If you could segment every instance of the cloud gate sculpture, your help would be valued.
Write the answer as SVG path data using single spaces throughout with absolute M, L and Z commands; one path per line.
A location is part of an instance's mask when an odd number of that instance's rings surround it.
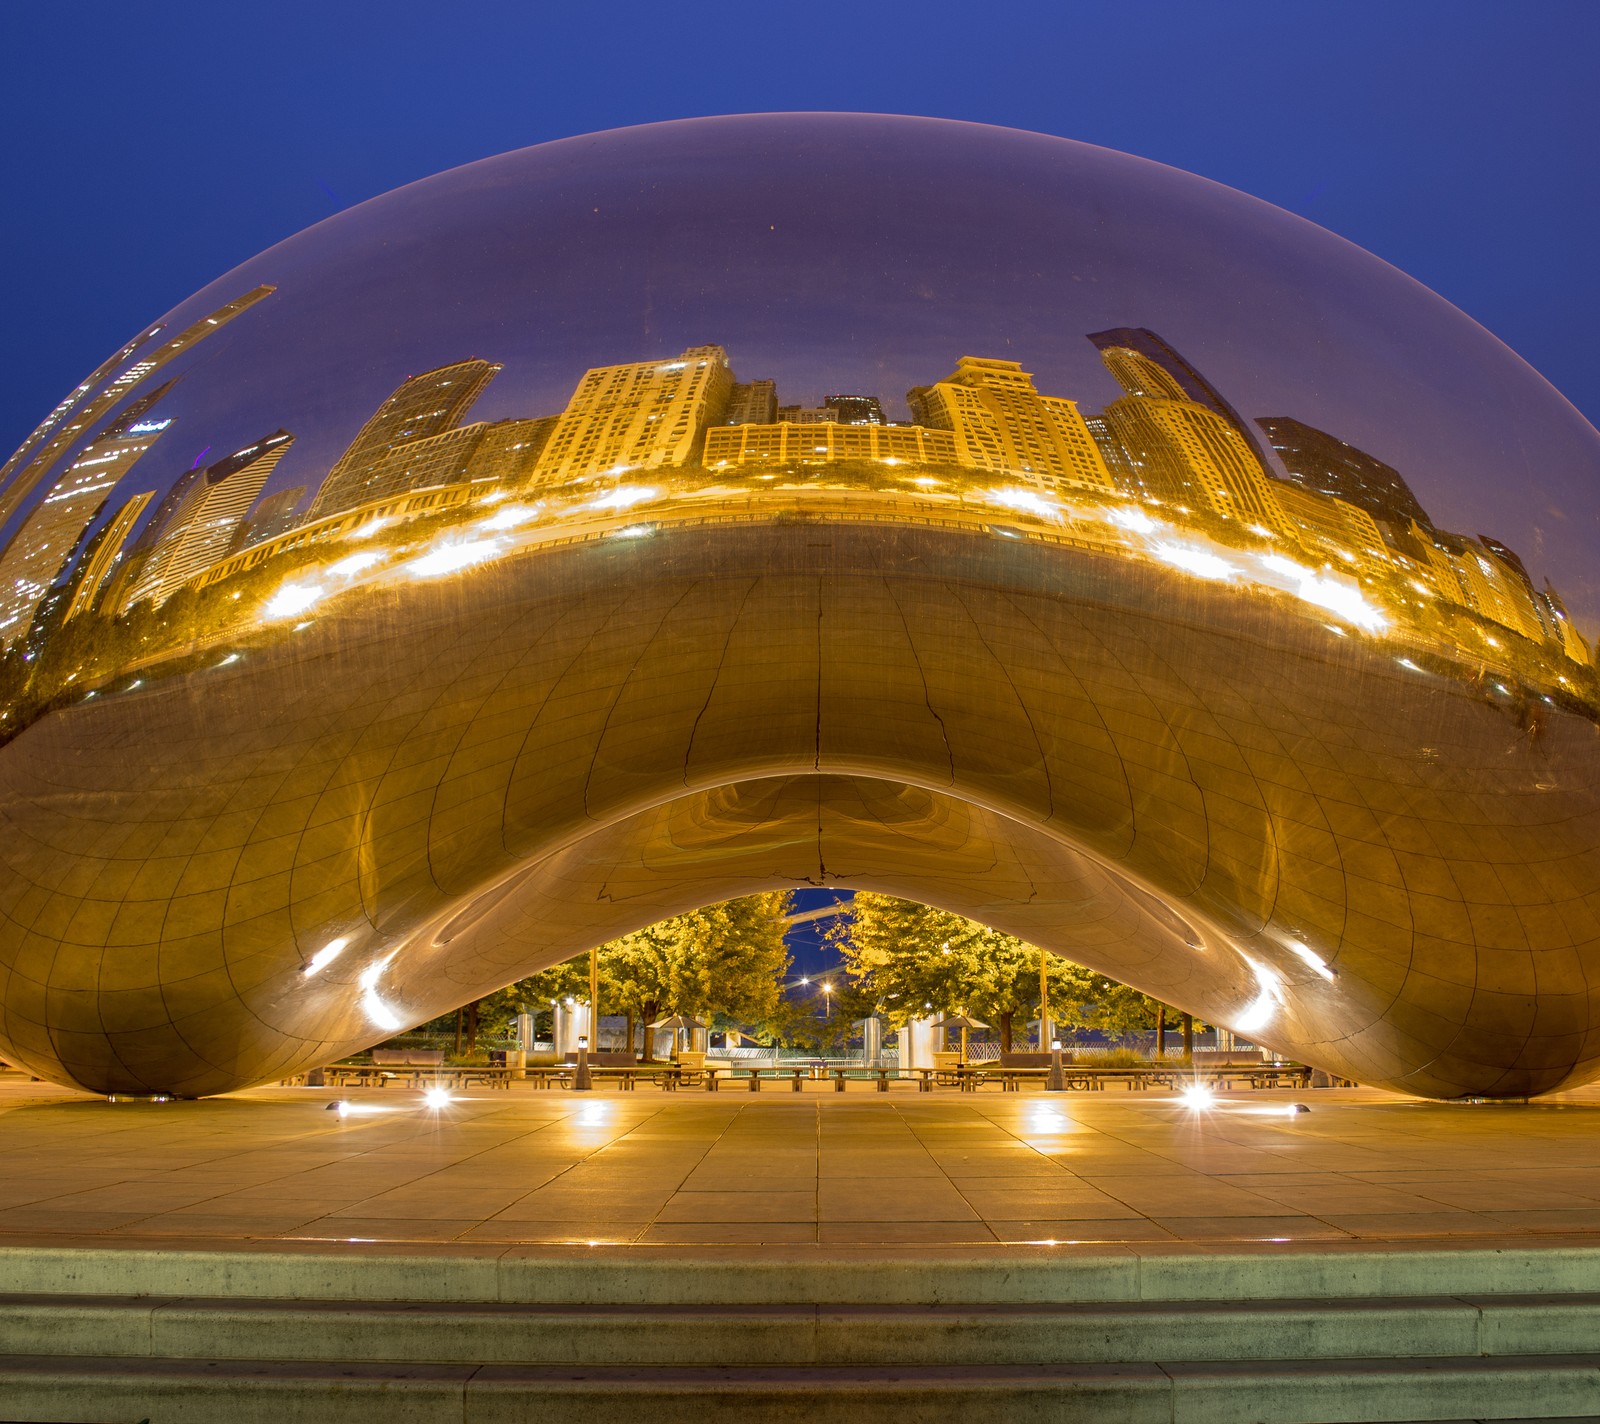
M 762 888 L 820 884 L 885 890 L 983 919 L 1330 1072 L 1431 1096 L 1539 1094 L 1600 1072 L 1600 685 L 1593 661 L 1600 436 L 1525 364 L 1443 300 L 1321 228 L 1194 176 L 1051 137 L 927 120 L 826 115 L 691 120 L 556 142 L 451 171 L 343 212 L 242 265 L 126 344 L 59 403 L 0 473 L 0 1058 L 96 1091 L 209 1094 L 322 1064 L 670 912 Z

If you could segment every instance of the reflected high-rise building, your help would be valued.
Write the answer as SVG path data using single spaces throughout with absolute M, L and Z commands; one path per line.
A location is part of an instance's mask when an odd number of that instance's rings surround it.
M 8 645 L 25 633 L 41 601 L 80 545 L 93 518 L 112 490 L 171 425 L 173 420 L 149 414 L 171 387 L 171 382 L 134 403 L 109 430 L 89 442 L 24 521 L 0 557 L 0 646 Z
M 361 495 L 353 504 L 342 500 L 319 501 L 310 514 L 320 519 L 408 492 L 469 482 L 520 482 L 529 478 L 538 454 L 554 429 L 555 417 L 471 423 L 397 443 L 367 465 L 360 483 L 346 485 L 347 496 Z
M 1377 519 L 1403 528 L 1413 520 L 1424 529 L 1432 528 L 1430 518 L 1397 469 L 1326 432 L 1289 417 L 1258 417 L 1256 423 L 1266 435 L 1284 470 L 1289 483 L 1335 497 L 1362 508 Z
M 727 407 L 721 423 L 726 425 L 771 424 L 778 418 L 776 383 L 768 378 L 749 382 L 738 382 L 733 385 Z
M 1110 474 L 1095 441 L 1074 401 L 1041 395 L 1019 363 L 1005 360 L 964 356 L 950 376 L 934 385 L 914 388 L 906 395 L 916 424 L 953 432 L 957 463 L 1017 479 L 1054 493 L 1088 490 L 1104 493 L 1113 489 Z
M 160 604 L 193 575 L 225 555 L 251 504 L 293 441 L 293 434 L 280 430 L 200 471 L 192 471 L 182 483 L 185 491 L 169 509 L 167 500 L 153 522 L 161 521 L 147 557 L 121 607 L 148 601 Z
M 72 594 L 67 604 L 63 621 L 69 621 L 96 607 L 97 595 L 113 575 L 118 562 L 125 552 L 125 542 L 142 513 L 154 497 L 154 491 L 146 491 L 130 496 L 101 527 L 85 549 L 72 578 Z
M 18 456 L 13 456 L 5 468 L 12 471 L 10 482 L 0 486 L 0 527 L 4 526 L 75 442 L 149 377 L 276 291 L 276 287 L 264 283 L 223 305 L 150 350 L 62 420 L 55 430 L 18 469 Z M 151 328 L 146 339 L 154 339 L 162 328 Z
M 824 396 L 823 407 L 834 413 L 834 419 L 840 424 L 861 426 L 872 425 L 884 425 L 888 423 L 880 402 L 877 396 L 844 394 Z
M 1147 328 L 1114 328 L 1088 334 L 1087 338 L 1096 348 L 1110 371 L 1130 394 L 1192 402 L 1211 411 L 1232 426 L 1263 469 L 1270 468 L 1255 433 L 1211 382 L 1161 336 Z
M 675 359 L 592 368 L 582 377 L 536 464 L 535 478 L 543 485 L 693 463 L 700 454 L 706 429 L 725 417 L 734 385 L 726 351 L 718 345 L 691 347 Z
M 916 425 L 848 425 L 835 422 L 803 423 L 780 421 L 773 423 L 714 427 L 707 431 L 703 460 L 711 471 L 748 466 L 819 466 L 865 461 L 919 465 L 948 465 L 956 463 L 956 444 L 953 432 Z
M 295 526 L 299 518 L 298 507 L 306 492 L 304 485 L 297 485 L 262 498 L 248 514 L 236 534 L 233 547 L 237 549 L 272 540 Z
M 377 409 L 333 466 L 316 497 L 307 517 L 315 520 L 370 501 L 403 487 L 405 461 L 419 443 L 454 432 L 462 418 L 503 367 L 474 357 L 410 377 Z M 460 439 L 446 441 L 447 451 L 459 449 Z M 427 451 L 418 458 L 438 459 L 438 451 Z
M 1232 409 L 1205 383 L 1214 400 L 1203 402 L 1189 398 L 1181 375 L 1143 350 L 1099 338 L 1139 335 L 1178 362 L 1182 360 L 1152 333 L 1121 329 L 1093 336 L 1108 369 L 1128 393 L 1102 412 L 1104 438 L 1121 448 L 1117 467 L 1133 474 L 1137 493 L 1281 534 L 1291 529 L 1254 444 L 1241 432 L 1236 416 L 1222 414 L 1216 406 Z M 1184 362 L 1181 368 L 1200 383 L 1204 381 Z

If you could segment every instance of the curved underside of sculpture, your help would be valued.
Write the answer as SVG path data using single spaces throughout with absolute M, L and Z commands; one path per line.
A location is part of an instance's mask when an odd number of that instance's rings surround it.
M 318 619 L 145 670 L 136 684 L 49 713 L 0 752 L 0 1054 L 45 1077 L 101 1091 L 207 1094 L 280 1077 L 361 1048 L 618 934 L 698 904 L 768 887 L 820 885 L 886 890 L 982 919 L 1335 1074 L 1433 1096 L 1536 1094 L 1592 1076 L 1600 1056 L 1600 738 L 1590 717 L 1555 706 L 1535 719 L 1464 668 L 1422 665 L 1268 597 L 1100 553 L 1011 537 L 1007 530 L 793 519 L 659 525 L 646 537 L 584 539 L 331 605 Z

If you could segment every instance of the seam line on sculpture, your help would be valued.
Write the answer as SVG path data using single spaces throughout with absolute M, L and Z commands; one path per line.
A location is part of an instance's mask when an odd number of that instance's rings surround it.
M 707 712 L 721 682 L 731 644 L 741 622 L 746 608 L 759 580 L 750 579 L 741 597 L 738 608 L 726 628 L 715 671 L 691 726 L 684 749 L 682 778 L 685 786 L 689 786 L 689 765 L 692 759 L 699 727 Z
M 899 618 L 908 650 L 922 686 L 924 704 L 929 714 L 938 725 L 945 754 L 948 771 L 947 786 L 954 787 L 956 783 L 955 762 L 945 721 L 933 706 L 932 696 L 926 673 L 903 606 L 886 580 L 883 586 Z
M 585 817 L 595 821 L 599 820 L 591 807 L 590 796 L 600 756 L 600 751 L 611 731 L 611 720 L 623 698 L 633 682 L 640 666 L 651 651 L 676 612 L 700 586 L 699 581 L 694 579 L 681 589 L 677 596 L 661 614 L 654 628 L 630 664 L 626 673 L 617 680 L 609 703 L 602 718 L 583 783 L 583 809 Z

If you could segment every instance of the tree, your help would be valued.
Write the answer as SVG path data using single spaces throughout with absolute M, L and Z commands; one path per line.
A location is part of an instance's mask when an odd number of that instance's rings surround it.
M 711 905 L 661 922 L 599 946 L 600 1010 L 625 1013 L 630 1046 L 639 1020 L 649 1023 L 672 1013 L 701 1016 L 711 1026 L 761 1025 L 779 1016 L 779 984 L 790 963 L 784 938 L 790 902 L 789 892 L 768 892 Z M 491 998 L 497 1012 L 517 1003 L 541 1004 L 568 996 L 588 998 L 588 957 L 586 953 L 507 987 Z M 645 1035 L 645 1061 L 652 1057 L 653 1035 Z
M 896 1023 L 932 1011 L 942 1013 L 963 1010 L 997 1025 L 1003 1052 L 1011 1049 L 1017 1020 L 1038 1014 L 1041 954 L 1045 968 L 1051 1017 L 1060 1024 L 1098 1027 L 1111 1032 L 1123 1032 L 1153 1020 L 1156 1004 L 1145 995 L 1014 937 L 953 913 L 880 894 L 857 892 L 850 916 L 838 919 L 828 935 L 840 949 L 850 976 L 873 993 Z

